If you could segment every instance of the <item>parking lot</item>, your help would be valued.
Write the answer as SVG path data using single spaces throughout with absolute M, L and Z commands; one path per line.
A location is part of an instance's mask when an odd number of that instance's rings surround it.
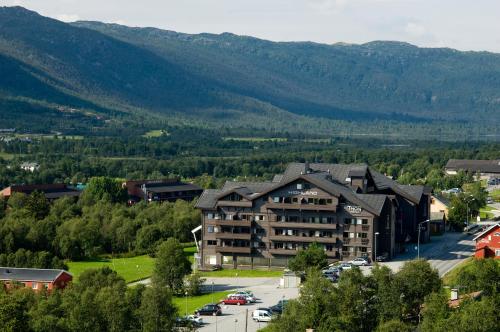
M 251 317 L 253 311 L 259 307 L 268 307 L 276 304 L 283 299 L 292 299 L 298 297 L 298 288 L 279 288 L 279 278 L 207 278 L 207 284 L 214 282 L 214 291 L 233 289 L 237 290 L 248 289 L 252 291 L 257 299 L 256 303 L 244 305 L 222 305 L 222 315 L 214 317 L 212 316 L 202 316 L 205 324 L 198 331 L 234 332 L 235 331 L 245 331 L 245 317 L 248 313 L 247 320 L 247 332 L 254 332 L 268 323 L 260 323 L 254 322 Z

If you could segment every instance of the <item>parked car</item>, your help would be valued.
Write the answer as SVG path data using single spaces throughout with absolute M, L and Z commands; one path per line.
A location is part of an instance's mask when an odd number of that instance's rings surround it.
M 352 268 L 352 264 L 348 262 L 342 262 L 337 266 L 343 270 L 347 270 Z
M 199 316 L 202 315 L 220 315 L 222 314 L 222 310 L 220 306 L 217 304 L 208 304 L 195 311 L 195 315 Z
M 375 260 L 378 262 L 384 262 L 388 260 L 388 253 L 382 253 L 382 254 L 377 256 Z
M 181 327 L 199 327 L 203 325 L 203 320 L 201 317 L 193 315 L 187 315 L 189 316 L 179 317 L 176 320 L 176 326 Z
M 337 276 L 340 276 L 341 271 L 342 272 L 341 268 L 335 266 L 331 266 L 327 269 L 322 270 L 323 275 L 329 274 L 333 274 Z
M 256 309 L 258 310 L 254 310 L 252 314 L 252 319 L 257 322 L 268 322 L 272 320 L 272 313 L 266 310 Z
M 368 266 L 370 264 L 367 258 L 359 257 L 353 260 L 349 261 L 350 264 L 356 266 Z
M 241 296 L 230 296 L 220 302 L 224 304 L 225 305 L 244 305 L 248 303 L 248 302 L 245 297 Z
M 271 311 L 277 314 L 282 314 L 284 308 L 288 302 L 288 300 L 281 300 L 275 305 L 270 307 Z
M 238 291 L 238 292 L 231 294 L 228 295 L 228 297 L 231 296 L 239 296 L 243 297 L 248 301 L 246 302 L 252 303 L 256 302 L 257 299 L 254 297 L 252 292 L 248 291 Z

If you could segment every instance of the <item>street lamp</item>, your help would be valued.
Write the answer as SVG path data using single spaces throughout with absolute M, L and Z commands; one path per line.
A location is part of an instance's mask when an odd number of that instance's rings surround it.
M 418 234 L 417 251 L 417 259 L 420 259 L 419 251 L 420 241 L 420 237 L 421 225 L 424 223 L 429 222 L 429 220 L 424 220 L 426 221 L 423 221 L 419 223 L 418 224 Z
M 188 293 L 186 290 L 185 295 L 185 316 L 189 315 L 188 314 Z
M 467 210 L 466 223 L 466 227 L 470 226 L 469 225 L 469 203 L 472 203 L 470 202 L 475 201 L 475 197 L 474 199 L 473 195 L 469 195 L 468 197 L 473 199 L 467 200 L 466 201 Z
M 377 259 L 377 238 L 380 233 L 379 232 L 375 232 L 375 236 L 374 251 L 374 260 L 376 263 Z
M 212 281 L 211 283 L 212 289 L 212 293 L 211 291 L 212 295 L 212 303 L 214 303 L 214 281 Z

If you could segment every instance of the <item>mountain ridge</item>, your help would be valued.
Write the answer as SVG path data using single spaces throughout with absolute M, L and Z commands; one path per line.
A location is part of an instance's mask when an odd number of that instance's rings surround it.
M 249 36 L 239 36 L 231 33 L 213 34 L 188 34 L 154 28 L 141 28 L 91 21 L 77 21 L 69 24 L 45 17 L 21 7 L 0 7 L 0 68 L 9 68 L 11 79 L 0 79 L 0 95 L 39 100 L 45 103 L 80 107 L 106 113 L 120 112 L 171 119 L 178 116 L 230 126 L 247 122 L 257 126 L 269 126 L 269 122 L 281 122 L 287 117 L 290 123 L 273 123 L 274 128 L 286 125 L 292 128 L 309 119 L 353 121 L 390 121 L 414 122 L 439 121 L 483 123 L 500 120 L 500 54 L 485 52 L 463 52 L 447 48 L 422 48 L 403 42 L 375 41 L 363 44 L 322 44 L 311 42 L 273 42 Z M 0 113 L 9 111 L 0 107 Z

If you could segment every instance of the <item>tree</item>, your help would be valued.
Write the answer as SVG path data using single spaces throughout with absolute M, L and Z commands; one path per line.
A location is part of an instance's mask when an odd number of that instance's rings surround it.
M 269 330 L 274 332 L 289 331 L 304 331 L 308 328 L 313 328 L 317 331 L 331 331 L 340 330 L 337 328 L 344 326 L 339 317 L 339 299 L 336 294 L 336 290 L 332 283 L 323 277 L 320 271 L 314 269 L 308 272 L 308 277 L 300 291 L 300 298 L 297 300 L 292 300 L 288 302 L 285 309 L 280 317 L 272 322 L 269 326 Z
M 45 218 L 49 214 L 50 210 L 50 205 L 43 192 L 35 190 L 28 197 L 26 204 L 26 209 L 38 220 Z
M 422 332 L 445 331 L 447 330 L 446 321 L 450 314 L 450 309 L 448 303 L 448 297 L 445 292 L 441 290 L 441 291 L 434 293 L 430 294 L 426 299 L 422 313 L 422 322 L 420 326 Z
M 306 271 L 311 268 L 319 269 L 327 265 L 327 256 L 322 246 L 321 246 L 316 243 L 312 243 L 307 249 L 298 251 L 297 255 L 293 258 L 289 260 L 288 267 L 293 271 L 298 272 L 302 272 Z
M 406 262 L 396 276 L 395 284 L 400 294 L 400 298 L 402 303 L 404 315 L 416 319 L 420 314 L 420 309 L 422 304 L 424 303 L 425 297 L 433 292 L 439 291 L 442 285 L 437 270 L 433 269 L 427 261 L 421 259 Z
M 471 264 L 459 271 L 456 278 L 455 283 L 465 290 L 467 292 L 482 291 L 486 295 L 492 295 L 497 293 L 500 287 L 500 265 L 493 258 L 483 259 L 476 259 L 472 258 Z
M 189 294 L 187 295 L 193 296 L 200 295 L 202 288 L 202 286 L 206 280 L 206 279 L 201 277 L 199 273 L 195 272 L 187 276 L 185 282 L 185 291 Z
M 111 178 L 107 177 L 92 177 L 89 181 L 80 199 L 85 205 L 90 205 L 97 202 L 101 200 L 114 203 L 125 202 L 127 197 L 127 193 L 125 189 L 121 187 L 121 183 Z
M 412 326 L 398 320 L 397 321 L 396 319 L 381 323 L 378 327 L 377 326 L 376 332 L 409 332 L 413 331 L 413 330 Z
M 191 272 L 191 263 L 185 255 L 182 247 L 178 240 L 174 238 L 170 238 L 158 246 L 156 253 L 156 257 L 153 275 L 153 280 L 156 285 L 168 287 L 174 293 L 182 290 L 183 286 L 183 277 Z
M 377 263 L 372 270 L 372 274 L 376 287 L 376 296 L 378 319 L 379 322 L 386 322 L 394 320 L 398 321 L 401 317 L 402 310 L 400 300 L 400 295 L 396 286 L 395 277 L 394 273 L 386 266 L 381 266 Z
M 139 314 L 141 319 L 142 331 L 149 332 L 172 331 L 173 326 L 177 313 L 177 309 L 172 303 L 170 290 L 155 284 L 151 286 L 145 289 L 142 295 L 141 305 L 139 309 Z

